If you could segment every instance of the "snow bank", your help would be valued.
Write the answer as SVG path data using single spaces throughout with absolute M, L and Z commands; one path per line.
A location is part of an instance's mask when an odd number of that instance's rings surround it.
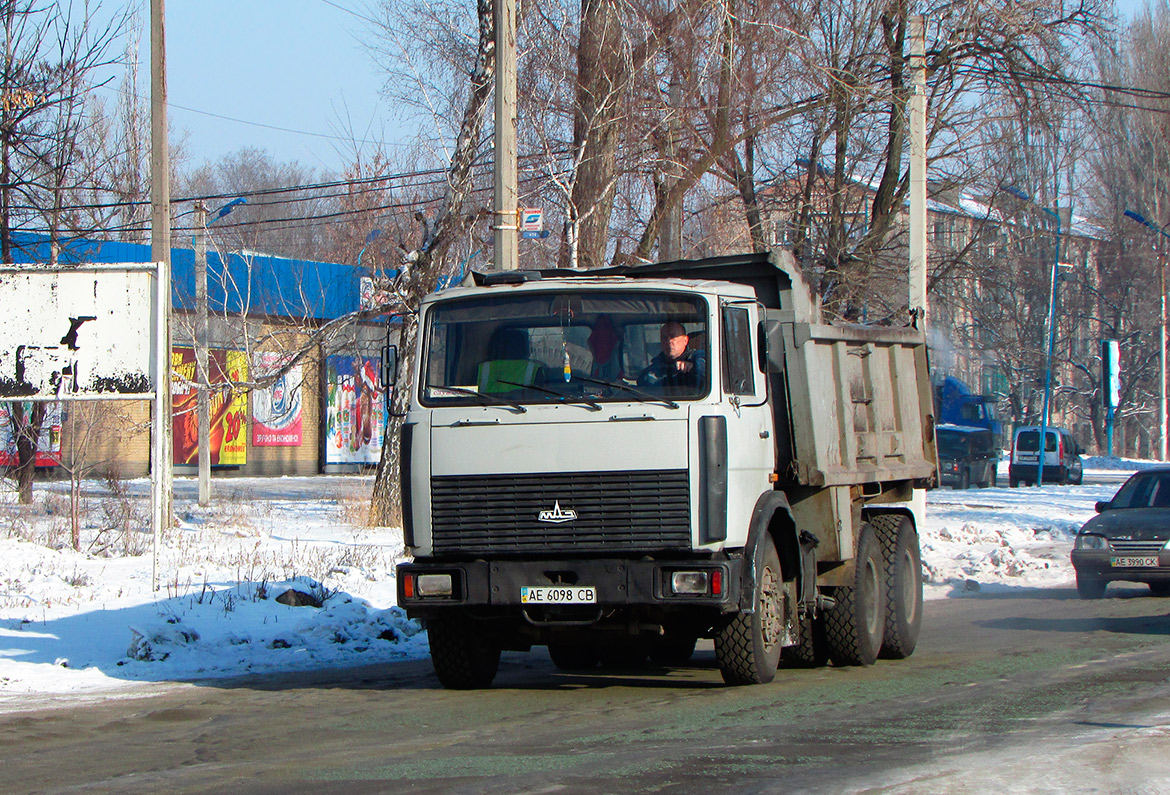
M 371 484 L 369 477 L 251 479 L 217 481 L 213 506 L 201 509 L 194 501 L 194 483 L 180 481 L 175 502 L 179 525 L 162 537 L 159 590 L 153 590 L 149 536 L 145 531 L 147 483 L 134 481 L 128 495 L 111 495 L 98 484 L 89 484 L 81 553 L 71 550 L 64 484 L 39 484 L 34 506 L 0 505 L 0 710 L 41 706 L 37 695 L 111 694 L 155 683 L 246 674 L 362 665 L 428 656 L 426 634 L 395 605 L 394 565 L 406 555 L 399 530 L 363 527 Z M 1068 557 L 1075 530 L 1092 515 L 1095 501 L 1113 496 L 1117 485 L 929 492 L 927 516 L 920 527 L 927 598 L 961 597 L 979 590 L 1070 585 L 1074 577 Z M 122 529 L 108 527 L 111 517 L 132 517 Z

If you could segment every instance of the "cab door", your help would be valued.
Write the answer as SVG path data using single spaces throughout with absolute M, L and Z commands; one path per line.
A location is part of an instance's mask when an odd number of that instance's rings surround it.
M 728 536 L 746 533 L 755 504 L 760 495 L 772 487 L 769 478 L 775 467 L 775 443 L 772 412 L 768 405 L 767 382 L 758 357 L 761 310 L 755 302 L 729 299 L 720 303 L 719 368 L 712 374 L 712 388 L 721 391 L 721 406 L 727 422 L 728 486 Z

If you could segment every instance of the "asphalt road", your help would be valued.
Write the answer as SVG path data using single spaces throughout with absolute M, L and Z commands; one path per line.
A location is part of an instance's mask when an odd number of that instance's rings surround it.
M 929 603 L 919 650 L 907 661 L 881 661 L 871 668 L 782 671 L 770 686 L 724 688 L 708 644 L 686 668 L 571 675 L 556 671 L 543 651 L 506 655 L 494 689 L 477 692 L 442 691 L 425 661 L 303 675 L 185 684 L 150 697 L 112 700 L 84 706 L 0 715 L 0 790 L 7 792 L 485 792 L 516 793 L 962 791 L 1012 791 L 1011 778 L 1026 791 L 1084 790 L 1099 782 L 1116 791 L 1119 777 L 1162 775 L 1170 787 L 1166 736 L 1120 771 L 1110 737 L 1119 732 L 1145 743 L 1160 728 L 1155 716 L 1170 715 L 1170 599 L 1151 598 L 1145 588 L 1113 589 L 1104 601 L 1081 602 L 1071 590 L 1022 589 L 1004 594 L 975 594 Z

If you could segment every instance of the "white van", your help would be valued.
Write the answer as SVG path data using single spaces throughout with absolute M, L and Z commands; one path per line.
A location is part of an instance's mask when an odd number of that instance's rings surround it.
M 1047 427 L 1043 476 L 1043 482 L 1080 485 L 1083 479 L 1083 465 L 1080 457 L 1083 450 L 1068 431 L 1057 427 Z M 1011 488 L 1023 483 L 1033 486 L 1037 481 L 1039 426 L 1024 426 L 1016 429 L 1014 434 L 1009 466 L 1009 481 Z

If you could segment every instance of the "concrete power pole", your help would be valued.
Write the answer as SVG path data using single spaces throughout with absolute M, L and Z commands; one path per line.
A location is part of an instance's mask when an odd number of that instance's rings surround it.
M 682 138 L 679 118 L 682 102 L 682 77 L 676 68 L 672 74 L 669 89 L 671 112 L 666 129 L 667 139 L 665 149 L 667 162 L 663 170 L 662 178 L 664 182 L 663 190 L 668 190 L 681 179 L 681 155 L 679 151 L 679 144 Z M 683 207 L 680 201 L 666 213 L 661 224 L 658 239 L 658 260 L 663 261 L 672 261 L 680 259 L 682 255 L 682 241 Z
M 165 347 L 165 354 L 161 359 L 167 363 L 166 371 L 157 373 L 155 389 L 163 393 L 156 406 L 161 405 L 168 414 L 172 405 L 170 369 L 169 365 L 171 348 L 169 315 L 171 306 L 170 284 L 170 201 L 168 129 L 166 108 L 167 94 L 165 33 L 165 0 L 150 0 L 151 84 L 151 255 L 154 262 L 162 262 L 167 277 L 160 280 L 159 289 L 167 291 L 158 302 L 167 316 L 164 320 L 166 339 L 160 341 Z M 159 585 L 158 568 L 159 533 L 172 515 L 173 464 L 172 443 L 172 424 L 169 417 L 155 424 L 161 438 L 155 440 L 155 470 L 152 475 L 158 485 L 155 490 L 160 495 L 154 507 L 154 547 L 153 586 L 156 591 Z
M 209 400 L 210 382 L 208 364 L 209 353 L 206 234 L 207 218 L 206 204 L 199 200 L 194 206 L 195 305 L 195 339 L 197 416 L 198 474 L 198 501 L 201 506 L 210 504 L 210 421 Z
M 496 0 L 494 11 L 496 71 L 495 76 L 495 121 L 494 146 L 495 150 L 494 185 L 494 261 L 497 270 L 514 270 L 518 268 L 518 186 L 516 141 L 517 127 L 516 104 L 517 83 L 516 70 L 516 0 Z
M 909 293 L 909 309 L 919 328 L 926 329 L 927 316 L 927 188 L 925 36 L 923 16 L 915 15 L 910 18 L 910 45 L 911 91 L 908 101 L 910 136 Z

